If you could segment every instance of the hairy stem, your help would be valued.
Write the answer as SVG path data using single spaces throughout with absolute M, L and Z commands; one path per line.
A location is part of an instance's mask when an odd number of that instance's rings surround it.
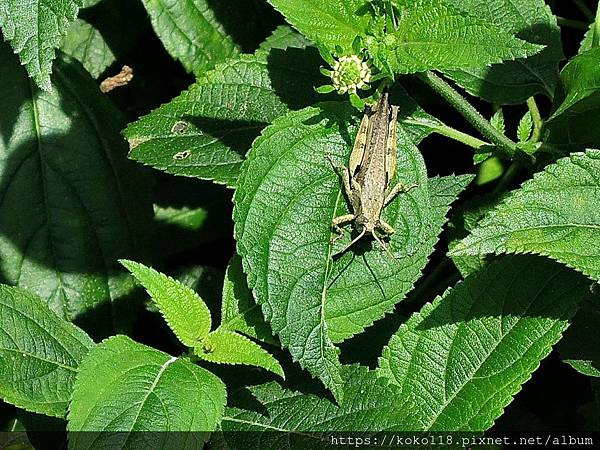
M 436 133 L 462 143 L 475 149 L 480 149 L 490 144 L 475 137 L 439 122 L 434 122 L 426 120 L 411 119 L 407 119 L 402 121 L 404 123 L 411 124 L 428 128 Z
M 527 105 L 531 115 L 533 121 L 534 129 L 533 127 L 532 140 L 533 142 L 537 142 L 540 140 L 542 127 L 543 127 L 543 120 L 540 113 L 539 109 L 534 97 L 532 95 L 527 101 Z
M 486 138 L 510 157 L 514 155 L 516 148 L 516 144 L 496 129 L 457 91 L 445 81 L 432 72 L 428 71 L 416 75 L 439 94 L 447 101 Z

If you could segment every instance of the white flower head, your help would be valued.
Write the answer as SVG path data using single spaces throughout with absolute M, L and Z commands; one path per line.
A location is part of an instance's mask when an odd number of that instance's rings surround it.
M 343 94 L 347 93 L 354 94 L 360 89 L 366 88 L 371 79 L 371 70 L 367 62 L 363 61 L 358 55 L 350 55 L 348 56 L 343 56 L 336 60 L 333 65 L 333 71 L 331 75 L 333 86 L 339 94 Z

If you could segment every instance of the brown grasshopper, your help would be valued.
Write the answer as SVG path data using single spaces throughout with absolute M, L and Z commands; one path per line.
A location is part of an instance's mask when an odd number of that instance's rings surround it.
M 351 207 L 352 213 L 333 218 L 332 227 L 338 235 L 333 241 L 334 242 L 344 235 L 343 225 L 352 222 L 358 234 L 340 253 L 344 253 L 365 235 L 370 234 L 392 258 L 396 259 L 381 239 L 396 233 L 393 227 L 380 218 L 383 210 L 399 193 L 407 192 L 417 185 L 405 186 L 400 183 L 390 186 L 395 174 L 397 157 L 396 126 L 399 107 L 389 105 L 388 93 L 385 89 L 376 105 L 368 108 L 361 121 L 359 129 L 350 157 L 349 167 L 343 167 L 327 157 L 341 178 L 345 192 Z

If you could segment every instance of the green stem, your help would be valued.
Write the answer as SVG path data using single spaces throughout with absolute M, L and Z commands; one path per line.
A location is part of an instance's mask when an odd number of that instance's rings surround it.
M 415 74 L 422 80 L 439 94 L 447 101 L 486 138 L 493 144 L 505 152 L 509 157 L 513 156 L 516 150 L 516 144 L 501 133 L 495 128 L 458 92 L 441 78 L 436 75 L 433 72 L 429 71 L 423 73 Z
M 558 25 L 561 26 L 567 27 L 580 30 L 587 30 L 589 26 L 589 24 L 585 22 L 566 18 L 558 16 L 556 16 Z
M 543 120 L 540 113 L 539 109 L 534 97 L 528 98 L 527 103 L 533 122 L 534 127 L 533 129 L 532 138 L 531 138 L 533 142 L 537 142 L 540 140 L 542 127 L 543 127 Z
M 480 149 L 490 144 L 475 137 L 446 125 L 442 123 L 415 119 L 404 119 L 403 123 L 411 124 L 428 128 L 436 133 L 462 143 L 475 149 Z
M 590 21 L 594 20 L 594 14 L 591 9 L 587 6 L 583 0 L 573 0 L 576 5 L 586 17 Z
M 431 301 L 432 297 L 440 291 L 454 284 L 460 280 L 460 275 L 456 273 L 456 271 L 450 258 L 445 257 L 429 274 L 417 288 L 410 294 L 410 298 L 420 302 L 422 300 L 427 301 Z M 451 274 L 441 277 L 446 271 L 451 271 Z

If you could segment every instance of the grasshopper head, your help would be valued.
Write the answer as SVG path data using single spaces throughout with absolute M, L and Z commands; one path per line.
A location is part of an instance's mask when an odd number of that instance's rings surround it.
M 376 222 L 372 221 L 366 216 L 363 214 L 359 214 L 355 221 L 356 230 L 360 233 L 366 232 L 372 235 L 377 225 Z

